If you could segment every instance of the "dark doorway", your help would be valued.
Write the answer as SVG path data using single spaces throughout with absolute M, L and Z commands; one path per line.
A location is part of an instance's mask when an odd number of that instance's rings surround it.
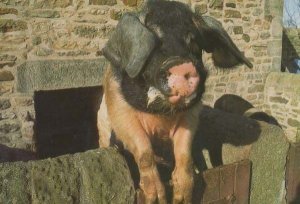
M 34 95 L 34 101 L 36 114 L 35 133 L 36 146 L 39 159 L 50 157 L 53 157 L 65 154 L 72 153 L 81 152 L 98 147 L 98 137 L 96 121 L 97 121 L 97 113 L 102 97 L 102 91 L 101 87 L 86 87 L 88 88 L 65 89 L 66 90 L 37 91 Z

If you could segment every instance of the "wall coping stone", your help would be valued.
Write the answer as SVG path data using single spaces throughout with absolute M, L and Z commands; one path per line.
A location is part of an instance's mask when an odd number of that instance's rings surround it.
M 102 74 L 107 62 L 104 58 L 97 58 L 99 59 L 79 60 L 50 60 L 28 61 L 20 65 L 17 69 L 17 83 L 17 92 L 22 93 L 31 93 L 35 91 L 46 90 L 52 90 L 74 88 L 83 87 L 100 86 L 102 82 Z

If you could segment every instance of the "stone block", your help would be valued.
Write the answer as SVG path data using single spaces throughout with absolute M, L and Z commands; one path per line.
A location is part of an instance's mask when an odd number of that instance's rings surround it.
M 2 182 L 0 186 L 0 199 L 1 203 L 68 203 L 90 204 L 95 203 L 134 203 L 135 193 L 129 170 L 124 159 L 115 149 L 99 149 L 73 155 L 67 155 L 55 158 L 37 161 L 8 163 L 0 163 L 0 178 Z
M 122 16 L 125 11 L 115 9 L 111 9 L 109 13 L 110 14 L 110 18 L 114 20 L 119 20 Z
M 289 100 L 283 97 L 279 96 L 272 96 L 274 97 L 270 97 L 269 100 L 270 102 L 275 103 L 287 104 L 289 101 Z
M 260 16 L 263 12 L 263 10 L 259 8 L 255 8 L 252 13 L 253 16 Z
M 72 5 L 72 0 L 32 0 L 30 3 L 33 8 L 43 8 L 47 9 L 54 8 L 65 8 L 71 5 Z
M 208 9 L 206 4 L 202 4 L 198 5 L 195 5 L 195 13 L 200 14 L 204 14 L 208 12 Z
M 290 125 L 292 127 L 296 127 L 300 128 L 300 120 L 292 119 L 293 118 L 288 118 L 288 122 L 287 120 L 288 125 Z
M 0 15 L 10 14 L 14 14 L 17 15 L 18 14 L 18 10 L 14 8 L 0 8 Z
M 8 111 L 1 111 L 0 116 L 0 120 L 9 119 L 16 119 L 16 114 L 14 112 Z
M 226 7 L 232 8 L 236 8 L 236 3 L 233 3 L 229 2 L 231 3 L 226 3 Z
M 48 56 L 52 54 L 53 52 L 54 51 L 46 47 L 45 47 L 40 46 L 36 48 L 34 52 L 35 55 L 38 56 Z
M 222 10 L 223 8 L 223 2 L 224 4 L 223 0 L 209 0 L 209 8 Z
M 282 36 L 282 32 L 283 28 L 282 23 L 282 18 L 280 17 L 275 17 L 272 21 L 271 25 L 272 31 L 272 36 L 276 38 L 280 38 L 281 40 Z
M 32 39 L 32 43 L 33 45 L 37 45 L 41 44 L 42 40 L 40 36 L 34 36 Z
M 254 3 L 247 3 L 245 6 L 245 8 L 251 8 L 259 6 L 258 5 Z
M 225 10 L 225 17 L 228 18 L 241 18 L 241 13 L 239 11 L 233 10 Z
M 260 38 L 264 40 L 265 40 L 271 37 L 270 33 L 268 32 L 264 32 L 260 34 Z
M 98 59 L 80 60 L 56 60 L 34 61 L 28 61 L 18 67 L 17 72 L 17 91 L 23 93 L 32 93 L 39 90 L 46 90 L 61 89 L 83 87 L 93 86 L 97 86 L 101 85 L 103 71 L 107 63 L 103 57 Z
M 25 16 L 29 17 L 46 18 L 58 18 L 60 17 L 60 13 L 59 12 L 55 10 L 41 9 L 38 9 L 34 10 L 28 10 L 25 12 Z
M 107 5 L 112 6 L 118 3 L 117 2 L 116 0 L 89 0 L 89 3 L 92 5 Z
M 0 99 L 0 110 L 4 110 L 10 108 L 11 107 L 11 103 L 10 103 L 9 99 Z
M 83 56 L 91 54 L 90 52 L 81 50 L 76 50 L 78 51 L 74 51 L 60 52 L 56 53 L 60 56 L 72 56 L 74 57 L 79 56 Z
M 243 34 L 242 37 L 244 41 L 248 43 L 249 41 L 250 43 L 250 36 L 247 34 Z
M 217 18 L 217 19 L 222 17 L 222 13 L 218 11 L 210 10 L 209 13 L 210 16 L 216 18 Z
M 91 26 L 87 26 L 81 25 L 80 26 L 76 26 L 74 29 L 74 33 L 79 36 L 82 37 L 89 38 L 93 38 L 98 37 L 99 33 L 99 30 L 95 27 Z
M 264 84 L 258 84 L 256 85 L 252 85 L 252 86 L 248 88 L 248 93 L 257 93 L 265 91 L 264 90 Z
M 7 70 L 4 70 L 0 71 L 0 81 L 10 81 L 14 80 L 14 77 L 12 73 L 10 73 L 12 72 Z
M 16 60 L 17 60 L 17 57 L 13 55 L 3 54 L 1 55 L 0 56 L 0 68 L 3 68 L 5 66 L 10 66 L 10 67 L 14 65 Z
M 0 86 L 0 94 L 1 96 L 11 94 L 13 91 L 13 87 L 14 85 L 10 82 L 2 82 Z
M 30 0 L 2 0 L 4 1 L 0 1 L 2 2 L 6 5 L 11 6 L 29 6 Z
M 270 41 L 267 46 L 268 51 L 268 55 L 273 56 L 281 56 L 282 50 L 282 42 L 281 40 L 278 40 L 274 41 Z
M 26 121 L 28 122 L 24 122 L 22 125 L 21 131 L 22 137 L 30 140 L 33 140 L 34 134 L 34 122 L 32 121 Z
M 233 29 L 234 34 L 243 34 L 243 27 L 241 26 L 234 26 Z
M 21 20 L 5 19 L 0 19 L 0 32 L 2 32 L 2 33 L 15 31 L 26 30 L 27 28 L 27 24 L 26 22 Z
M 20 127 L 19 123 L 13 120 L 14 121 L 6 120 L 2 120 L 4 121 L 0 121 L 0 133 L 5 134 L 12 133 L 17 131 L 21 128 Z
M 279 127 L 275 126 L 269 126 L 268 128 L 262 129 L 262 135 L 259 140 L 256 144 L 252 146 L 251 151 L 250 158 L 253 163 L 252 168 L 252 180 L 251 195 L 250 200 L 254 203 L 280 203 L 284 200 L 284 195 L 285 185 L 284 187 L 286 158 L 289 145 L 285 138 L 283 131 Z

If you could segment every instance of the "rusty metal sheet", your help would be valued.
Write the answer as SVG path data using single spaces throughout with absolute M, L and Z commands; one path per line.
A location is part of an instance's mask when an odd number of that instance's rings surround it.
M 291 144 L 288 156 L 287 169 L 286 179 L 287 183 L 287 196 L 286 196 L 288 204 L 299 204 L 300 202 L 300 143 L 295 143 L 297 144 Z
M 233 204 L 231 203 L 240 204 L 249 204 L 250 180 L 250 176 L 251 162 L 248 160 L 244 160 L 237 163 L 230 164 L 207 170 L 203 174 L 203 183 L 202 188 L 197 194 L 203 194 L 201 201 L 196 199 L 194 203 L 205 204 Z

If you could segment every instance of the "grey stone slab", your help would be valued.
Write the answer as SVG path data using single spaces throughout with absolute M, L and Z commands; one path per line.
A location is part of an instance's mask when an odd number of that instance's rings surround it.
M 126 163 L 122 156 L 118 153 L 116 149 L 111 148 L 107 149 L 98 149 L 72 155 L 66 155 L 54 158 L 43 160 L 26 162 L 4 163 L 0 164 L 0 203 L 18 203 L 22 204 L 39 203 L 47 204 L 58 203 L 66 203 L 90 204 L 99 203 L 103 204 L 107 203 L 112 204 L 126 203 L 130 204 L 134 203 L 135 193 L 132 180 Z
M 84 87 L 97 86 L 101 85 L 102 75 L 104 69 L 107 61 L 103 58 L 98 59 L 78 60 L 50 60 L 32 61 L 28 61 L 21 65 L 17 69 L 17 91 L 21 93 L 31 93 L 35 91 L 44 90 L 49 90 L 62 89 Z
M 285 198 L 285 181 L 286 161 L 289 145 L 285 136 L 282 129 L 277 126 L 267 124 L 263 122 L 259 122 L 261 129 L 261 133 L 259 138 L 257 142 L 252 145 L 250 155 L 250 159 L 252 162 L 252 177 L 251 190 L 250 203 L 281 203 Z

